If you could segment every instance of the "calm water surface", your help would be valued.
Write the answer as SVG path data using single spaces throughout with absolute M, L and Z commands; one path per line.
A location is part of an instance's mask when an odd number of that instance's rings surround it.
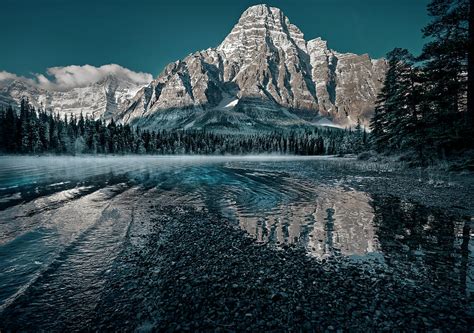
M 103 283 L 103 277 L 117 255 L 136 211 L 144 208 L 145 201 L 163 205 L 188 205 L 223 215 L 261 242 L 279 244 L 294 244 L 304 247 L 309 255 L 319 258 L 332 257 L 346 257 L 367 265 L 376 264 L 404 272 L 408 283 L 413 283 L 412 276 L 419 280 L 435 278 L 469 294 L 474 291 L 474 262 L 469 221 L 390 196 L 373 196 L 344 185 L 341 175 L 329 159 L 321 158 L 194 158 L 120 157 L 73 158 L 63 157 L 0 157 L 0 311 L 47 274 L 50 280 L 49 299 L 58 307 L 81 309 L 85 312 L 94 308 Z M 45 302 L 44 306 L 54 306 Z

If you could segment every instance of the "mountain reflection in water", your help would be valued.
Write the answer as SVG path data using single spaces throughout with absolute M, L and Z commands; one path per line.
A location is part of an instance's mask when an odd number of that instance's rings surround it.
M 317 258 L 342 257 L 383 266 L 397 272 L 408 280 L 438 279 L 441 286 L 459 287 L 469 294 L 474 290 L 472 249 L 470 221 L 450 216 L 439 210 L 429 208 L 388 196 L 376 196 L 341 185 L 339 172 L 331 170 L 330 161 L 323 159 L 283 159 L 193 158 L 189 159 L 169 158 L 56 158 L 0 157 L 0 308 L 10 303 L 46 271 L 56 270 L 65 276 L 58 289 L 77 285 L 73 272 L 82 272 L 82 288 L 89 293 L 92 306 L 95 294 L 101 285 L 103 276 L 97 273 L 107 269 L 116 255 L 118 245 L 123 241 L 134 211 L 146 211 L 144 195 L 158 205 L 193 206 L 225 217 L 239 226 L 258 241 L 277 245 L 292 244 L 305 248 L 308 254 Z

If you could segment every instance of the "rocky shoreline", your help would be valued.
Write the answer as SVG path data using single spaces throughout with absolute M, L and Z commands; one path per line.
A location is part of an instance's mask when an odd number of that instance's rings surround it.
M 389 195 L 410 201 L 416 202 L 427 207 L 439 208 L 447 211 L 452 214 L 468 217 L 474 217 L 474 174 L 471 172 L 447 172 L 407 169 L 402 170 L 378 171 L 373 171 L 357 173 L 366 177 L 355 177 L 350 174 L 343 179 L 343 184 L 348 184 L 356 189 L 368 192 L 374 195 Z M 362 162 L 354 161 L 353 163 L 364 163 Z
M 348 330 L 352 331 L 408 329 L 423 330 L 441 329 L 459 331 L 469 331 L 474 323 L 465 311 L 466 301 L 462 293 L 448 286 L 442 286 L 435 280 L 422 286 L 408 282 L 398 272 L 376 264 L 355 263 L 343 258 L 320 260 L 307 256 L 302 248 L 294 247 L 275 247 L 257 243 L 238 227 L 218 217 L 205 212 L 173 207 L 154 207 L 151 232 L 143 246 L 128 245 L 120 256 L 108 280 L 107 292 L 96 309 L 96 317 L 91 323 L 90 330 L 189 331 L 316 331 Z

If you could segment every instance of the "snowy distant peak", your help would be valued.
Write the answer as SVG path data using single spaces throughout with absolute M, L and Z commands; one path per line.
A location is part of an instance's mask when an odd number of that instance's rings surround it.
M 153 78 L 151 74 L 147 73 L 133 71 L 116 64 L 109 64 L 98 67 L 87 65 L 76 65 L 53 67 L 47 69 L 45 73 L 37 73 L 29 77 L 21 76 L 4 71 L 0 71 L 0 88 L 14 81 L 21 81 L 30 86 L 52 91 L 65 91 L 76 88 L 80 88 L 90 86 L 97 83 L 101 84 L 108 81 L 118 81 L 133 85 L 145 85 L 150 83 Z
M 13 90 L 30 90 L 34 89 L 36 90 L 40 90 L 40 88 L 35 87 L 37 86 L 32 86 L 31 84 L 20 79 L 11 79 L 13 80 L 5 81 L 0 81 L 0 89 L 3 89 L 8 91 Z
M 117 80 L 137 85 L 141 85 L 148 84 L 152 79 L 151 74 L 140 72 L 136 72 L 116 64 L 109 64 L 98 67 L 90 65 L 73 65 L 61 67 L 52 67 L 47 69 L 47 75 L 39 74 L 36 75 L 36 82 L 44 88 L 52 90 L 66 90 L 76 88 L 86 87 L 98 82 L 110 80 Z
M 88 65 L 80 66 L 53 67 L 48 69 L 46 74 L 38 74 L 34 77 L 27 78 L 6 72 L 0 72 L 0 105 L 19 105 L 22 98 L 28 98 L 29 102 L 36 108 L 46 109 L 55 112 L 70 114 L 87 114 L 95 118 L 103 117 L 108 118 L 115 116 L 127 100 L 132 98 L 143 86 L 148 85 L 152 78 L 151 74 L 135 72 L 118 65 L 111 64 L 98 67 Z

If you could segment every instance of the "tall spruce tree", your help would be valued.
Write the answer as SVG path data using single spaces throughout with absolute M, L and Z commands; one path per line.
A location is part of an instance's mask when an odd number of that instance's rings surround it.
M 385 78 L 384 85 L 378 97 L 374 116 L 371 121 L 372 136 L 375 149 L 380 152 L 385 151 L 398 151 L 403 148 L 408 146 L 410 135 L 413 130 L 410 128 L 417 116 L 417 103 L 420 98 L 418 94 L 416 70 L 414 67 L 414 58 L 406 49 L 396 48 L 387 54 L 389 67 Z
M 470 130 L 469 121 L 469 114 L 467 110 L 467 93 L 469 41 L 469 12 L 470 0 L 433 0 L 428 6 L 428 13 L 433 19 L 423 30 L 424 36 L 430 40 L 424 45 L 420 59 L 423 63 L 423 70 L 426 79 L 425 83 L 426 101 L 428 101 L 429 111 L 426 115 L 426 119 L 428 129 L 426 133 L 441 157 L 445 157 L 447 153 L 464 147 L 469 140 L 465 140 Z
M 374 115 L 371 121 L 372 139 L 375 148 L 379 151 L 414 151 L 422 162 L 431 157 L 443 158 L 448 154 L 467 148 L 473 148 L 473 110 L 472 91 L 468 90 L 468 77 L 471 81 L 473 69 L 468 66 L 472 48 L 472 21 L 472 13 L 470 9 L 470 0 L 432 0 L 428 7 L 428 11 L 433 20 L 423 29 L 424 36 L 430 40 L 424 45 L 422 55 L 416 59 L 404 49 L 395 49 L 387 55 L 389 66 L 384 86 L 379 95 Z

